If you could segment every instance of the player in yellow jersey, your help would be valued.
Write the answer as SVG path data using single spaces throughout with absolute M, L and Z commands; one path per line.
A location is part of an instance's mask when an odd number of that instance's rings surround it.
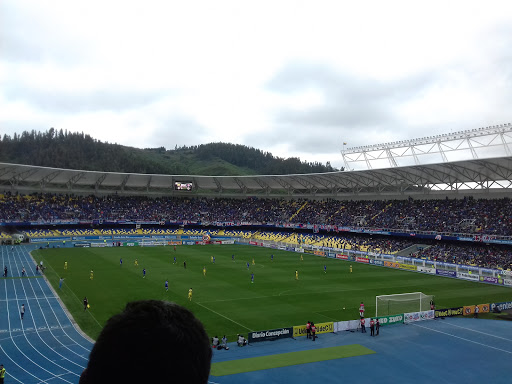
M 93 273 L 94 273 L 92 269 L 90 272 L 90 280 L 93 280 Z
M 203 275 L 206 276 L 206 268 L 204 265 L 203 270 Z
M 350 273 L 352 273 L 352 265 L 350 265 Z
M 138 259 L 135 259 L 134 264 L 135 267 L 138 267 Z
M 303 256 L 301 253 L 300 258 L 300 260 L 303 261 Z
M 188 298 L 190 302 L 192 299 L 192 297 L 193 291 L 191 287 L 188 292 Z
M 214 261 L 214 258 L 212 254 L 211 259 L 211 263 L 215 262 Z
M 64 270 L 67 270 L 68 265 L 67 261 L 65 261 L 64 266 Z
M 255 265 L 255 260 L 253 257 L 252 261 L 252 265 Z
M 295 279 L 298 280 L 299 278 L 299 274 L 297 269 L 295 272 Z

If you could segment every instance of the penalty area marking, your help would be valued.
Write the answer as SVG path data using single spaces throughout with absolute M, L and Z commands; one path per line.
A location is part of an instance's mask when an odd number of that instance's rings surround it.
M 194 302 L 198 305 L 228 320 L 246 329 L 251 332 L 253 331 L 253 330 L 237 322 L 230 318 L 215 311 L 209 308 L 198 302 Z

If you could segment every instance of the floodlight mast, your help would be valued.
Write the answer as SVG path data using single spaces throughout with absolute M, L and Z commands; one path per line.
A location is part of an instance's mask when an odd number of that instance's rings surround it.
M 354 165 L 359 165 L 359 168 L 372 169 L 376 167 L 371 163 L 380 163 L 376 168 L 385 168 L 388 164 L 392 168 L 401 166 L 400 160 L 407 162 L 408 158 L 412 158 L 415 165 L 432 163 L 432 157 L 437 156 L 444 163 L 449 162 L 448 154 L 454 154 L 457 160 L 479 159 L 479 152 L 490 152 L 489 149 L 498 156 L 512 156 L 512 123 L 506 123 L 497 125 L 450 133 L 408 140 L 403 140 L 381 144 L 368 145 L 346 148 L 347 143 L 343 143 L 341 153 L 346 170 L 355 170 Z

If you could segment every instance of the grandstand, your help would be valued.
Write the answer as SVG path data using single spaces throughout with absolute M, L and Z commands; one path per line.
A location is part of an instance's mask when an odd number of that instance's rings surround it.
M 443 264 L 447 277 L 456 270 L 470 280 L 480 277 L 490 284 L 497 284 L 503 270 L 512 269 L 512 208 L 510 203 L 512 180 L 512 164 L 507 136 L 512 129 L 509 125 L 495 129 L 502 139 L 505 156 L 491 157 L 497 146 L 492 142 L 487 148 L 471 151 L 472 159 L 451 161 L 443 154 L 441 163 L 421 164 L 421 156 L 412 156 L 414 164 L 400 165 L 395 150 L 401 146 L 417 149 L 434 143 L 441 149 L 443 137 L 349 149 L 343 155 L 349 170 L 351 162 L 369 164 L 368 169 L 322 174 L 270 176 L 188 176 L 127 174 L 59 169 L 13 164 L 0 164 L 0 183 L 4 191 L 0 196 L 0 240 L 9 240 L 14 233 L 21 233 L 34 242 L 33 249 L 48 241 L 79 240 L 90 237 L 100 242 L 112 242 L 133 237 L 165 244 L 160 238 L 173 238 L 172 244 L 183 238 L 200 240 L 204 237 L 235 239 L 241 244 L 268 245 L 281 250 L 299 249 L 326 256 L 382 266 L 387 259 L 393 269 L 398 261 L 407 267 L 421 267 L 425 273 L 436 274 L 435 263 Z M 53 294 L 36 279 L 26 279 L 35 295 L 52 300 L 51 311 L 57 312 L 60 306 Z M 391 166 L 380 170 L 371 166 L 375 151 L 384 151 Z M 91 344 L 69 332 L 77 341 L 79 367 L 85 360 Z M 491 135 L 491 129 L 466 132 L 458 138 L 472 145 L 475 136 Z M 4 249 L 6 257 L 22 258 L 24 265 L 30 265 L 30 255 L 15 248 L 15 253 Z M 176 181 L 193 183 L 192 189 L 178 191 L 173 188 Z M 53 326 L 64 334 L 73 328 L 64 321 Z M 75 380 L 78 370 L 74 367 L 64 381 Z M 9 292 L 12 302 L 18 301 L 21 290 Z M 455 141 L 453 134 L 445 137 L 447 143 Z M 17 303 L 9 316 L 17 317 Z M 40 319 L 47 319 L 41 307 Z M 23 375 L 22 366 L 15 374 Z M 43 353 L 39 357 L 45 365 Z M 10 340 L 15 344 L 16 334 Z

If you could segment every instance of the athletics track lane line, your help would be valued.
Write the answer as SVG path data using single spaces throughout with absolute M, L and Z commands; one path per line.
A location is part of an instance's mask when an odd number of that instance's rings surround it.
M 79 375 L 69 369 L 62 366 L 53 361 L 44 354 L 31 343 L 26 335 L 25 330 L 24 324 L 22 320 L 20 320 L 20 325 L 26 340 L 29 345 L 33 348 L 35 352 L 39 353 L 42 357 L 61 369 L 65 372 L 79 377 Z M 28 302 L 27 303 L 27 310 L 30 311 L 30 316 L 31 316 L 35 331 L 42 343 L 48 347 L 50 351 L 51 351 L 65 360 L 69 360 L 63 356 L 52 348 L 44 341 L 37 328 L 36 323 L 33 312 Z M 17 307 L 19 307 L 19 302 L 18 295 L 15 282 L 13 281 L 14 294 L 16 298 L 17 302 Z M 56 377 L 59 376 L 43 368 L 47 372 Z M 22 282 L 21 283 L 22 287 L 26 297 L 26 292 Z M 71 383 L 71 382 L 60 377 L 57 377 L 60 379 L 67 382 Z M 11 260 L 8 265 L 12 266 Z M 17 267 L 18 267 L 17 262 L 15 262 Z M 46 320 L 43 313 L 43 318 Z M 48 326 L 48 322 L 46 325 Z
M 6 311 L 7 309 L 7 317 L 8 323 L 9 333 L 11 337 L 11 340 L 15 348 L 29 361 L 41 369 L 47 372 L 51 375 L 54 375 L 42 367 L 33 360 L 31 359 L 22 351 L 20 349 L 12 337 L 11 332 L 10 312 L 7 304 Z M 43 380 L 37 377 L 27 370 L 21 366 L 14 360 L 9 355 L 4 349 L 1 344 L 0 347 L 7 358 L 10 360 L 23 371 L 24 371 L 29 375 L 33 377 L 40 382 L 47 383 L 47 381 L 53 379 L 53 377 L 47 380 Z M 5 281 L 5 288 L 6 300 L 7 298 L 7 280 L 3 280 Z M 11 374 L 10 377 L 14 377 Z
M 60 341 L 54 333 L 47 318 L 41 305 L 39 300 L 35 300 L 38 306 L 44 322 L 47 326 L 50 333 L 54 340 L 69 351 L 77 355 L 82 359 L 87 361 L 88 359 L 69 348 Z M 42 337 L 40 337 L 44 344 L 62 358 L 79 367 L 83 370 L 85 366 L 78 363 L 61 354 L 54 349 L 49 346 Z M 60 329 L 67 335 L 54 311 L 53 312 L 52 306 L 48 299 L 46 299 L 50 309 L 55 317 Z M 28 282 L 35 296 L 37 296 L 36 291 L 29 278 Z M 45 295 L 43 288 L 39 283 L 39 279 L 38 281 L 39 287 L 43 295 Z M 26 297 L 25 285 L 22 281 L 22 286 Z M 35 318 L 33 313 L 31 311 L 31 315 L 33 319 L 35 325 Z M 17 268 L 19 266 L 16 264 Z
M 472 343 L 483 346 L 500 351 L 507 353 L 512 354 L 512 351 L 510 351 L 502 349 L 485 344 L 468 339 L 458 336 L 449 333 L 423 326 L 419 325 L 420 324 L 411 323 L 410 325 L 416 326 L 422 328 L 435 332 L 436 332 L 450 336 L 459 339 Z
M 58 297 L 52 294 L 51 296 L 45 295 L 44 288 L 41 284 L 40 278 L 39 280 L 38 278 L 37 283 L 48 304 L 50 309 L 55 317 L 58 324 L 63 333 L 77 346 L 90 353 L 90 348 L 85 347 L 76 340 L 70 336 L 67 332 L 59 319 L 57 314 L 54 309 L 53 305 L 51 304 L 49 299 L 56 299 L 60 308 L 60 304 L 58 300 Z M 70 351 L 78 356 L 82 359 L 88 361 L 88 359 L 80 354 L 74 351 L 64 344 L 58 340 L 60 344 Z M 67 319 L 70 323 L 71 326 L 73 326 L 73 322 L 67 316 L 65 311 L 61 308 Z M 22 253 L 26 260 L 27 256 L 30 256 L 26 250 Z M 86 339 L 77 332 L 78 335 L 81 340 L 86 340 Z M 29 282 L 35 295 L 35 291 L 31 281 Z M 49 286 L 49 282 L 43 277 L 44 282 Z M 42 308 L 40 312 L 43 312 Z
M 470 331 L 483 334 L 487 336 L 491 336 L 492 337 L 497 338 L 508 341 L 512 341 L 512 339 L 510 339 L 495 335 L 484 332 L 469 328 L 445 322 L 444 324 L 447 325 L 451 326 L 456 327 Z

